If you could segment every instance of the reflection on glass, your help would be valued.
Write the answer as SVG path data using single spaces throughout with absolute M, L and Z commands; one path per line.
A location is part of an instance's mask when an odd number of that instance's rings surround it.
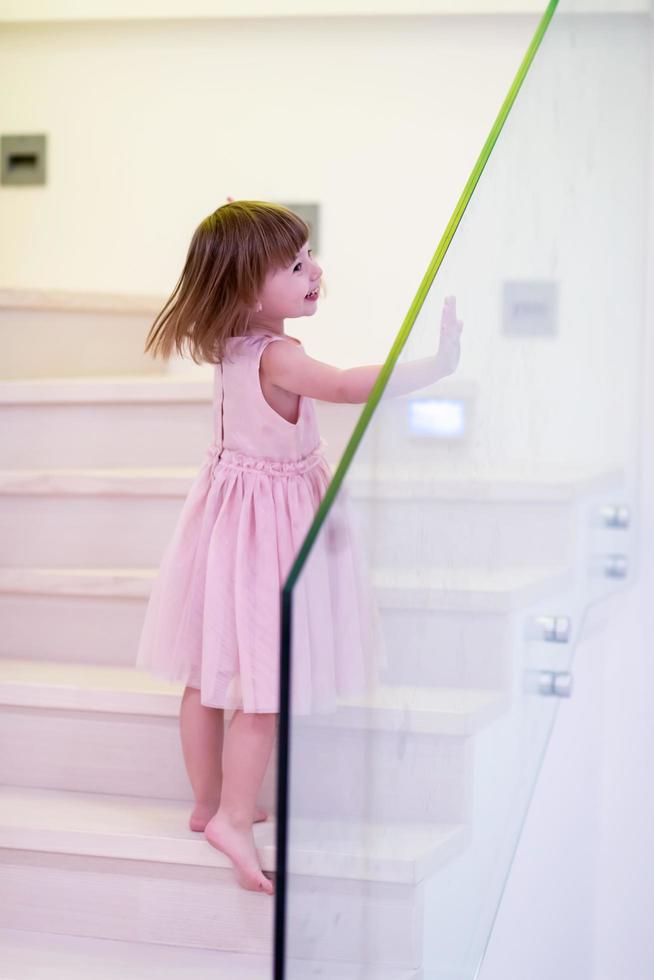
M 384 397 L 373 392 L 286 586 L 283 654 L 290 663 L 289 714 L 280 718 L 280 789 L 288 775 L 288 797 L 280 800 L 280 882 L 277 891 L 277 976 L 305 980 L 310 964 L 326 976 L 383 977 L 392 966 L 440 980 L 473 978 L 479 970 L 561 697 L 569 694 L 572 655 L 598 603 L 634 579 L 632 528 L 610 518 L 623 507 L 632 513 L 635 496 L 646 141 L 647 35 L 636 18 L 593 12 L 592 4 L 550 3 L 510 98 L 473 175 L 391 354 Z M 326 608 L 324 563 L 339 561 L 341 542 L 350 535 L 362 560 L 339 576 L 331 600 L 334 619 L 320 622 L 322 640 L 338 653 L 338 684 L 359 668 L 357 656 L 373 642 L 379 681 L 366 692 L 342 695 L 320 709 L 295 710 L 307 670 L 325 669 L 305 662 L 311 606 Z M 433 355 L 444 298 L 453 294 L 466 325 L 461 363 L 456 373 L 398 395 L 392 390 L 402 368 Z

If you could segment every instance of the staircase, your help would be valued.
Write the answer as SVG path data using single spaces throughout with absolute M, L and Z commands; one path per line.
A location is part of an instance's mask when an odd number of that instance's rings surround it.
M 132 668 L 142 616 L 157 563 L 211 434 L 210 383 L 164 377 L 1 381 L 0 412 L 5 437 L 0 464 L 0 519 L 4 553 L 0 573 L 0 722 L 5 750 L 0 759 L 1 935 L 5 980 L 27 977 L 180 976 L 185 972 L 235 979 L 270 976 L 274 900 L 239 889 L 223 856 L 187 826 L 192 803 L 178 738 L 179 689 Z M 625 579 L 600 573 L 607 550 L 627 552 L 629 531 L 593 521 L 604 505 L 623 501 L 620 472 L 579 472 L 554 480 L 501 476 L 451 481 L 367 473 L 364 466 L 353 472 L 347 491 L 363 528 L 383 501 L 387 524 L 406 536 L 423 527 L 429 510 L 429 540 L 443 542 L 442 561 L 394 567 L 392 536 L 370 536 L 372 573 L 390 655 L 382 687 L 373 698 L 344 700 L 338 712 L 295 725 L 294 783 L 305 787 L 292 812 L 290 977 L 360 978 L 361 944 L 365 939 L 372 978 L 396 980 L 420 977 L 426 924 L 435 882 L 457 861 L 479 860 L 488 847 L 478 818 L 490 813 L 487 759 L 514 740 L 522 722 L 516 712 L 528 673 L 539 682 L 544 664 L 565 669 L 580 611 L 621 589 Z M 270 811 L 269 820 L 254 827 L 263 869 L 275 870 L 275 752 L 258 801 Z M 563 645 L 545 640 L 554 613 L 574 623 Z M 458 564 L 450 562 L 446 543 L 474 524 Z M 540 567 L 528 563 L 533 553 L 548 558 Z M 532 698 L 549 713 L 552 698 Z M 501 572 L 489 564 L 500 554 Z

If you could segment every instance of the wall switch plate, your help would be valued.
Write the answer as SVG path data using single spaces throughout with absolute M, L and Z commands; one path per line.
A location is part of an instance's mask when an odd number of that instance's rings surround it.
M 319 204 L 305 203 L 297 203 L 279 202 L 297 214 L 310 226 L 310 244 L 314 253 L 314 259 L 320 250 Z
M 46 136 L 42 134 L 31 135 L 0 135 L 1 176 L 0 181 L 2 185 L 44 185 L 46 181 Z
M 504 335 L 529 337 L 534 336 L 555 336 L 558 331 L 558 281 L 551 280 L 508 281 L 503 284 L 502 309 L 502 327 Z

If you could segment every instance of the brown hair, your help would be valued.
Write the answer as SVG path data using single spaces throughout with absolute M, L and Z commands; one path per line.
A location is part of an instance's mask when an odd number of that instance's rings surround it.
M 310 236 L 310 227 L 299 215 L 284 206 L 266 202 L 245 200 L 226 203 L 201 221 L 193 234 L 182 273 L 173 292 L 156 318 L 148 334 L 144 351 L 152 350 L 153 358 L 159 354 L 166 360 L 175 350 L 183 357 L 185 344 L 195 363 L 218 363 L 224 358 L 227 339 L 247 333 L 250 312 L 248 308 L 254 306 L 268 272 L 290 265 Z

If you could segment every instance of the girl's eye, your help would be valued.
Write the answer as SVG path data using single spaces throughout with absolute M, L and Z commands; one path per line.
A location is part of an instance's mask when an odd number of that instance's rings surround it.
M 293 271 L 295 271 L 299 268 L 301 267 L 302 263 L 298 263 L 295 267 Z M 313 254 L 313 250 L 309 250 L 308 254 L 311 255 Z

